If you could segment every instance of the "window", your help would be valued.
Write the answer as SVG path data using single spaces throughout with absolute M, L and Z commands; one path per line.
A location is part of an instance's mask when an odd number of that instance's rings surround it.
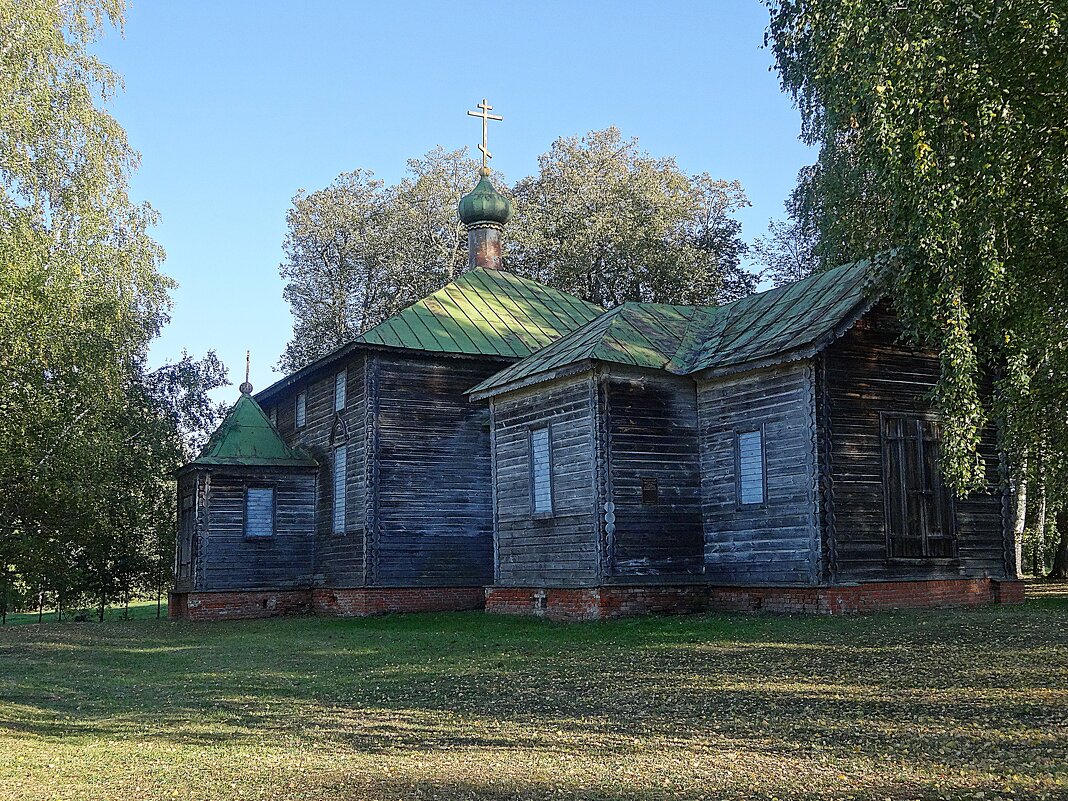
M 335 377 L 334 399 L 335 401 L 335 411 L 340 411 L 345 408 L 346 400 L 346 371 L 341 371 Z
M 277 426 L 277 408 L 272 406 L 269 412 L 269 419 L 272 425 Z
M 531 430 L 530 435 L 531 467 L 531 496 L 532 510 L 534 514 L 548 514 L 552 512 L 552 481 L 550 431 L 548 426 Z
M 735 450 L 737 503 L 742 506 L 752 506 L 764 504 L 766 495 L 766 487 L 764 443 L 762 429 L 736 433 Z
M 195 527 L 195 497 L 193 493 L 182 494 L 180 507 L 177 567 L 177 574 L 179 579 L 189 579 L 192 572 L 192 557 L 193 539 Z
M 346 479 L 347 449 L 346 445 L 340 445 L 334 449 L 333 500 L 332 529 L 335 534 L 345 534 L 347 502 L 347 483 Z
M 299 429 L 304 427 L 306 422 L 306 392 L 301 392 L 297 394 L 295 404 L 295 426 Z
M 942 483 L 940 467 L 940 433 L 937 423 L 923 418 L 885 415 L 882 419 L 882 436 L 885 495 L 885 514 L 888 556 L 893 559 L 953 558 L 955 549 L 953 506 L 948 493 Z
M 247 487 L 246 492 L 245 515 L 245 537 L 271 537 L 274 533 L 274 489 L 269 487 Z
M 658 481 L 657 477 L 640 477 L 641 497 L 641 501 L 642 505 L 657 505 L 659 502 L 659 496 Z

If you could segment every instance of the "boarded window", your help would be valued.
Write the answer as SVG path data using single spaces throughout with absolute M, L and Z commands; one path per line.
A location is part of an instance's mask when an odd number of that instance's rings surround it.
M 276 407 L 272 407 L 269 412 L 269 419 L 272 425 L 277 426 L 277 411 Z
M 191 493 L 182 495 L 180 506 L 179 529 L 177 563 L 177 572 L 179 580 L 191 578 L 193 538 L 195 526 L 195 496 Z
M 274 533 L 274 489 L 267 487 L 248 487 L 246 493 L 245 535 L 249 537 L 271 537 Z
M 940 466 L 940 432 L 936 423 L 922 418 L 888 415 L 883 417 L 882 441 L 885 488 L 887 543 L 889 557 L 897 558 L 950 558 L 955 552 L 954 518 L 951 498 L 942 482 Z
M 335 387 L 334 391 L 335 407 L 335 411 L 340 411 L 344 409 L 346 404 L 346 371 L 342 371 L 335 376 Z
M 640 481 L 641 491 L 641 503 L 644 505 L 655 505 L 659 503 L 659 496 L 658 479 L 655 477 L 641 477 Z
M 306 421 L 306 392 L 301 392 L 297 394 L 295 404 L 295 422 L 296 428 L 304 428 Z
M 551 457 L 550 432 L 548 427 L 531 430 L 530 435 L 531 465 L 531 487 L 532 509 L 534 513 L 552 513 L 552 480 Z
M 758 505 L 764 503 L 766 494 L 764 463 L 764 446 L 762 429 L 737 433 L 735 453 L 737 472 L 737 500 L 740 505 Z
M 346 525 L 347 493 L 347 483 L 346 479 L 347 473 L 347 448 L 344 444 L 335 448 L 334 453 L 332 530 L 336 534 L 344 534 Z

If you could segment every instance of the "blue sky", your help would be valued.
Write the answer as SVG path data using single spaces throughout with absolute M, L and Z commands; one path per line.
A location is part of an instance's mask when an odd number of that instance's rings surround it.
M 240 383 L 246 347 L 252 350 L 252 384 L 261 389 L 278 377 L 274 368 L 292 327 L 278 274 L 287 208 L 296 190 L 322 188 L 342 171 L 365 167 L 391 183 L 402 175 L 406 161 L 437 146 L 474 148 L 480 138 L 480 124 L 464 113 L 486 96 L 506 121 L 493 125 L 490 142 L 495 164 L 511 181 L 533 172 L 554 138 L 615 125 L 655 155 L 674 155 L 683 169 L 741 181 L 753 206 L 739 214 L 747 241 L 762 233 L 770 217 L 780 217 L 798 169 L 816 156 L 798 141 L 799 117 L 770 70 L 771 53 L 761 47 L 768 14 L 757 0 L 674 2 L 403 3 L 131 0 L 124 39 L 110 32 L 96 50 L 125 80 L 125 90 L 110 106 L 143 160 L 131 186 L 136 199 L 149 201 L 162 216 L 154 235 L 168 253 L 163 270 L 178 281 L 171 324 L 152 349 L 153 363 L 215 349 Z

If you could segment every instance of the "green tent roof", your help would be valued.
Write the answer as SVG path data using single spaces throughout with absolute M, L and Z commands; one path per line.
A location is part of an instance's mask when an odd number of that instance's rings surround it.
M 739 366 L 776 358 L 807 347 L 821 347 L 871 303 L 867 290 L 869 262 L 860 262 L 839 267 L 782 287 L 743 298 L 720 307 L 695 307 L 640 303 L 625 303 L 531 356 L 504 369 L 469 391 L 481 397 L 508 385 L 525 385 L 550 378 L 557 370 L 591 360 L 657 369 L 684 375 L 702 370 Z
M 366 331 L 356 341 L 368 344 L 436 352 L 509 357 L 525 357 L 599 316 L 604 311 L 599 307 L 534 281 L 503 271 L 476 268 L 466 272 L 443 288 Z
M 317 467 L 315 460 L 286 444 L 256 401 L 249 394 L 242 394 L 218 428 L 212 435 L 200 455 L 187 466 L 252 466 L 275 467 Z

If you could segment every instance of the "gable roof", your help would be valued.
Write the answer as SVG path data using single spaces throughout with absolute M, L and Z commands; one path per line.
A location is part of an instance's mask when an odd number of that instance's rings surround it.
M 369 329 L 338 349 L 259 392 L 256 397 L 264 400 L 362 346 L 394 348 L 445 354 L 484 356 L 515 359 L 526 357 L 600 316 L 604 310 L 600 307 L 535 281 L 503 271 L 476 268 L 465 272 L 446 286 Z
M 655 369 L 668 369 L 674 355 L 680 346 L 689 324 L 697 311 L 696 307 L 649 303 L 627 302 L 603 314 L 586 325 L 525 359 L 506 368 L 470 390 L 472 394 L 496 387 L 519 382 L 569 366 L 594 360 Z
M 368 344 L 434 352 L 511 357 L 525 357 L 599 316 L 603 309 L 560 291 L 507 272 L 477 268 L 464 273 L 451 283 L 363 333 L 356 340 Z
M 286 444 L 259 405 L 250 395 L 242 394 L 218 428 L 212 435 L 199 456 L 186 466 L 318 467 L 317 461 Z
M 873 298 L 867 293 L 871 262 L 861 261 L 822 272 L 790 284 L 740 299 L 724 306 L 703 309 L 675 357 L 673 368 L 679 372 L 691 373 L 712 368 L 735 367 L 813 347 L 818 350 L 833 340 L 842 324 L 850 325 L 872 304 Z
M 564 368 L 595 361 L 658 369 L 681 375 L 709 369 L 734 368 L 787 357 L 797 352 L 822 348 L 871 306 L 873 298 L 867 293 L 870 263 L 866 261 L 838 267 L 793 283 L 716 307 L 695 307 L 630 302 L 604 313 L 601 317 L 537 353 L 502 370 L 468 391 L 476 397 L 486 397 L 502 390 L 548 380 Z

